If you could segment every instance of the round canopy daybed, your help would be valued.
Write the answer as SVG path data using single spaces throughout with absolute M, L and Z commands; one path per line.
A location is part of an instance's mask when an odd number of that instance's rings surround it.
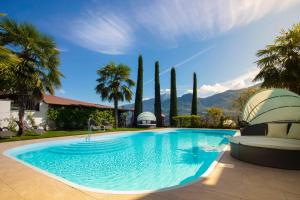
M 241 117 L 246 126 L 241 129 L 241 136 L 231 138 L 230 142 L 231 148 L 231 155 L 240 160 L 265 166 L 272 167 L 290 169 L 300 169 L 300 96 L 290 91 L 282 89 L 269 89 L 258 92 L 251 97 L 245 106 Z
M 279 138 L 275 138 L 264 136 L 239 136 L 231 138 L 230 142 L 231 146 L 231 155 L 236 158 L 240 160 L 252 163 L 270 167 L 282 168 L 287 169 L 300 169 L 300 140 L 295 139 Z
M 300 121 L 300 96 L 290 91 L 283 89 L 267 89 L 269 90 L 264 90 L 257 93 L 252 96 L 248 101 L 244 107 L 242 114 L 242 121 L 246 122 L 250 125 L 258 124 L 275 121 Z
M 137 123 L 139 127 L 150 127 L 148 128 L 156 127 L 156 118 L 154 114 L 150 112 L 143 112 L 139 114 L 137 118 Z

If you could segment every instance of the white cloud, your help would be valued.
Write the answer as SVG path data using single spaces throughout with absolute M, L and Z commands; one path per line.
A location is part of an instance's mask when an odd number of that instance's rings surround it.
M 231 80 L 219 83 L 211 84 L 213 85 L 205 84 L 201 86 L 201 87 L 197 89 L 198 95 L 200 97 L 206 97 L 219 93 L 229 90 L 236 90 L 249 87 L 259 83 L 260 82 L 253 82 L 254 77 L 258 74 L 259 70 L 258 68 L 252 68 L 252 69 L 245 73 Z M 193 90 L 187 86 L 181 86 L 183 85 L 177 87 L 177 91 L 180 97 L 180 95 L 182 95 L 193 92 Z M 167 88 L 165 89 L 161 89 L 161 94 L 170 94 L 170 90 L 171 89 Z
M 70 34 L 64 33 L 66 37 L 81 46 L 95 51 L 110 54 L 122 54 L 133 47 L 136 44 L 143 44 L 154 39 L 149 37 L 149 33 L 165 42 L 164 45 L 170 42 L 175 43 L 180 39 L 184 39 L 188 38 L 194 40 L 204 39 L 230 30 L 237 27 L 243 26 L 260 19 L 269 14 L 273 13 L 277 13 L 300 3 L 300 0 L 188 0 L 170 0 L 166 1 L 158 0 L 151 1 L 137 1 L 133 3 L 128 3 L 126 7 L 121 6 L 119 7 L 113 4 L 101 5 L 90 4 L 93 6 L 90 10 L 85 10 L 83 14 L 79 14 L 78 18 L 71 21 Z M 139 37 L 142 41 L 136 41 Z
M 131 45 L 133 41 L 133 35 L 132 30 L 130 26 L 123 18 L 123 17 L 112 13 L 108 14 L 105 14 L 94 11 L 89 11 L 82 16 L 77 20 L 73 21 L 71 28 L 72 34 L 71 40 L 72 40 L 79 45 L 88 49 L 107 54 L 123 54 Z
M 267 15 L 268 14 L 281 11 L 298 3 L 300 3 L 299 0 L 217 0 L 189 0 L 188 2 L 184 0 L 172 0 L 167 1 L 155 0 L 156 1 L 151 1 L 145 6 L 143 6 L 137 10 L 136 14 L 138 22 L 144 26 L 149 31 L 160 37 L 170 40 L 175 40 L 179 37 L 183 36 L 203 38 L 219 32 L 225 32 L 233 28 L 246 25 Z
M 252 86 L 252 85 L 257 84 L 252 81 L 257 74 L 258 74 L 259 70 L 258 68 L 253 68 L 252 70 L 233 79 L 225 82 L 220 83 L 216 83 L 212 85 L 207 85 L 205 84 L 198 88 L 198 95 L 200 95 L 200 97 L 205 97 L 210 96 L 214 94 L 223 92 L 227 90 L 235 90 Z M 192 91 L 193 90 L 190 89 L 186 90 L 186 93 L 192 93 Z
M 162 89 L 160 90 L 160 94 L 170 94 L 170 91 L 172 91 L 168 88 L 164 89 Z

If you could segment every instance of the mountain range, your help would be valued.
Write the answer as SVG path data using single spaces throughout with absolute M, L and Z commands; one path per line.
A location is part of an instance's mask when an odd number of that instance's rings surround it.
M 230 90 L 207 97 L 203 98 L 198 98 L 198 114 L 205 113 L 206 109 L 210 107 L 218 107 L 223 109 L 225 115 L 236 116 L 238 112 L 233 106 L 233 100 L 237 98 L 242 92 L 249 88 L 245 88 L 237 90 Z M 192 93 L 187 93 L 178 98 L 178 115 L 189 115 L 191 111 Z M 170 96 L 170 93 L 162 93 L 161 96 L 162 113 L 166 115 L 167 119 L 169 114 Z M 154 112 L 154 97 L 149 99 L 143 100 L 143 111 Z M 129 104 L 122 106 L 125 108 L 134 108 L 134 104 Z M 252 87 L 259 87 L 259 85 L 251 86 Z

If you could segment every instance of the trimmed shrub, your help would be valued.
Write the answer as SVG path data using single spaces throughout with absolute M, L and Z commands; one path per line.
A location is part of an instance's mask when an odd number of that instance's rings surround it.
M 199 128 L 201 125 L 201 117 L 197 115 L 186 115 L 184 116 L 177 116 L 173 117 L 173 119 L 176 123 L 177 127 L 190 128 Z
M 92 112 L 89 116 L 90 117 L 94 120 L 95 120 L 96 124 L 99 125 L 113 125 L 115 121 L 113 116 L 113 112 L 111 111 L 106 111 L 96 110 Z
M 54 121 L 56 129 L 64 130 L 85 129 L 87 128 L 87 122 L 89 117 L 91 117 L 99 124 L 104 123 L 105 120 L 108 124 L 113 124 L 114 121 L 112 111 L 102 111 L 98 109 L 94 108 L 84 108 L 84 109 L 77 107 L 53 107 L 48 110 L 47 116 L 48 120 Z
M 171 84 L 170 101 L 170 108 L 169 112 L 170 124 L 171 127 L 177 127 L 176 120 L 172 119 L 177 116 L 178 116 L 177 99 L 176 81 L 176 72 L 174 67 L 172 67 L 171 72 Z

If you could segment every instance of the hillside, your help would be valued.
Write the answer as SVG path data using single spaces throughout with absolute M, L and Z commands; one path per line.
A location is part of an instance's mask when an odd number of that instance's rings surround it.
M 223 109 L 225 114 L 230 115 L 235 115 L 237 114 L 232 105 L 233 100 L 238 97 L 240 93 L 247 89 L 248 88 L 243 88 L 245 89 L 235 90 L 228 90 L 224 92 L 220 93 L 204 98 L 198 98 L 198 107 L 199 113 L 204 112 L 207 108 L 212 107 L 219 107 Z M 178 98 L 178 111 L 180 115 L 183 114 L 190 114 L 191 104 L 192 98 L 192 94 L 188 93 L 190 94 L 184 94 L 183 96 L 179 97 Z M 162 111 L 166 116 L 168 119 L 169 109 L 169 105 L 170 101 L 166 94 L 162 94 Z M 145 100 L 143 102 L 144 111 L 147 111 L 154 112 L 154 98 L 149 99 Z M 124 106 L 124 107 L 129 108 L 133 108 L 134 106 L 133 104 L 129 104 Z M 254 86 L 251 87 L 258 87 L 258 85 Z

